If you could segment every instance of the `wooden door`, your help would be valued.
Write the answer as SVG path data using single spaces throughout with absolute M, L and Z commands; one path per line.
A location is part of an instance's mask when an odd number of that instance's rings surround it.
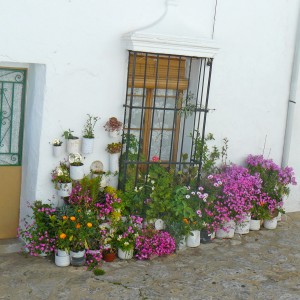
M 21 184 L 22 162 L 23 128 L 24 120 L 24 111 L 26 87 L 26 70 L 20 69 L 4 68 L 0 67 L 0 239 L 17 237 L 17 229 L 19 222 L 20 196 Z

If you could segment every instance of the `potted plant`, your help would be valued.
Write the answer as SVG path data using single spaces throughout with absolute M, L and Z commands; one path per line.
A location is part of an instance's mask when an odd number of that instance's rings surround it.
M 82 156 L 78 153 L 73 153 L 69 154 L 70 171 L 70 175 L 71 179 L 76 180 L 81 180 L 84 176 L 84 167 L 83 160 Z
M 59 157 L 61 156 L 63 151 L 62 150 L 62 144 L 63 142 L 59 139 L 55 139 L 52 141 L 53 149 L 53 153 L 54 157 Z
M 114 243 L 118 249 L 118 257 L 121 259 L 131 259 L 133 256 L 134 247 L 136 239 L 139 235 L 143 219 L 139 217 L 134 216 L 130 216 L 125 219 L 120 219 L 117 221 L 113 222 L 112 227 L 115 228 Z
M 64 137 L 66 141 L 67 153 L 79 153 L 80 151 L 80 139 L 76 136 L 73 135 L 73 131 L 69 129 L 69 130 L 64 131 L 62 137 Z
M 106 151 L 110 154 L 109 157 L 109 169 L 112 173 L 120 171 L 119 170 L 119 156 L 122 149 L 122 143 L 120 142 L 116 143 L 111 143 L 107 145 Z
M 123 128 L 123 123 L 119 121 L 116 117 L 112 117 L 105 123 L 104 127 L 106 131 L 108 131 L 111 137 L 114 138 L 118 137 Z
M 97 117 L 92 116 L 89 114 L 87 114 L 88 118 L 84 126 L 82 144 L 82 153 L 87 154 L 89 154 L 93 152 L 94 140 L 95 136 L 94 135 L 94 129 L 97 122 L 100 118 L 96 116 Z
M 70 169 L 67 163 L 67 162 L 64 161 L 59 163 L 59 166 L 54 169 L 51 173 L 51 181 L 55 184 L 55 188 L 57 191 L 58 196 L 62 197 L 66 197 L 70 196 L 72 189 L 72 181 L 70 177 Z

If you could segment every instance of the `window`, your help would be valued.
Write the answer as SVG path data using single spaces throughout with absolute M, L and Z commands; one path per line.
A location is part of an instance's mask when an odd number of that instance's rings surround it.
M 128 167 L 136 169 L 136 175 L 139 169 L 147 171 L 149 164 L 154 163 L 153 157 L 158 157 L 161 163 L 167 168 L 174 167 L 180 171 L 184 164 L 199 165 L 199 172 L 201 168 L 201 159 L 195 159 L 195 138 L 204 137 L 211 72 L 212 59 L 138 52 L 130 51 L 129 55 L 127 89 L 127 93 L 125 105 L 124 134 L 124 141 L 125 145 L 122 155 L 123 173 L 122 181 L 126 182 L 126 174 Z M 188 159 L 183 159 L 186 152 Z

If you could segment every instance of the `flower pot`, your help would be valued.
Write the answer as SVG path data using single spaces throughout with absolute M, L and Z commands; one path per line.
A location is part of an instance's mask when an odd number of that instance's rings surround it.
M 57 185 L 58 189 L 57 191 L 57 195 L 61 197 L 69 197 L 72 191 L 72 184 L 71 182 L 69 183 L 58 183 Z
M 55 256 L 55 264 L 60 267 L 65 267 L 70 265 L 70 255 L 63 256 L 59 256 L 57 253 Z
M 277 218 L 277 222 L 280 222 L 282 217 L 282 213 L 280 212 L 278 212 L 278 216 L 275 218 Z
M 109 131 L 109 136 L 112 138 L 116 138 L 120 137 L 120 135 L 121 131 L 119 130 L 115 130 L 113 131 Z
M 94 142 L 94 138 L 82 138 L 82 153 L 85 154 L 89 154 L 93 153 Z
M 216 232 L 216 237 L 221 239 L 224 238 L 233 238 L 234 236 L 235 226 L 235 222 L 232 220 L 228 221 L 230 222 L 225 222 L 223 225 L 223 227 L 218 229 Z
M 250 222 L 250 230 L 255 231 L 256 231 L 260 230 L 261 224 L 261 220 L 257 220 L 251 219 Z
M 131 249 L 127 251 L 123 251 L 122 249 L 118 248 L 118 257 L 121 259 L 131 259 L 133 256 L 133 249 Z
M 74 139 L 67 139 L 66 141 L 67 153 L 80 153 L 80 139 L 78 138 Z
M 53 156 L 56 157 L 61 157 L 63 154 L 63 149 L 62 145 L 58 146 L 53 145 Z
M 186 243 L 187 247 L 196 247 L 200 245 L 200 231 L 198 230 L 194 230 L 187 236 Z
M 186 243 L 186 236 L 182 236 L 181 239 L 178 244 L 178 250 L 182 250 L 186 249 L 187 244 Z
M 70 259 L 71 265 L 76 266 L 83 266 L 85 263 L 85 250 L 81 250 L 83 251 L 70 251 Z
M 161 230 L 165 229 L 165 224 L 163 220 L 161 219 L 156 219 L 154 223 L 155 229 L 157 230 Z
M 68 252 L 64 250 L 58 249 L 57 251 L 57 255 L 61 257 L 68 256 L 69 256 L 69 253 Z
M 248 234 L 250 229 L 250 223 L 251 217 L 250 215 L 246 215 L 243 221 L 239 222 L 237 222 L 235 229 L 235 233 L 240 234 Z
M 264 228 L 269 229 L 275 229 L 277 226 L 277 217 L 274 218 L 270 220 L 264 220 L 264 224 L 263 222 Z
M 84 176 L 84 165 L 78 166 L 76 166 L 70 165 L 70 175 L 71 179 L 76 180 L 81 180 Z
M 207 244 L 205 243 L 210 243 L 211 241 L 211 233 L 207 233 L 209 232 L 205 229 L 202 229 L 200 233 L 200 243 Z
M 111 153 L 109 156 L 109 169 L 112 173 L 117 172 L 119 172 L 119 153 Z
M 116 253 L 107 253 L 103 254 L 103 260 L 107 262 L 111 262 L 115 260 L 116 258 Z

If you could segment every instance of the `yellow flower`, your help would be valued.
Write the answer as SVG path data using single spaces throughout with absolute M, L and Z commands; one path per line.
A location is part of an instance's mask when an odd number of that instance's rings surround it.
M 91 228 L 93 226 L 92 223 L 88 222 L 87 225 L 87 227 Z
M 73 216 L 71 216 L 70 219 L 71 221 L 75 221 L 77 219 Z
M 61 233 L 60 236 L 61 239 L 65 239 L 66 238 L 66 234 L 65 233 Z

